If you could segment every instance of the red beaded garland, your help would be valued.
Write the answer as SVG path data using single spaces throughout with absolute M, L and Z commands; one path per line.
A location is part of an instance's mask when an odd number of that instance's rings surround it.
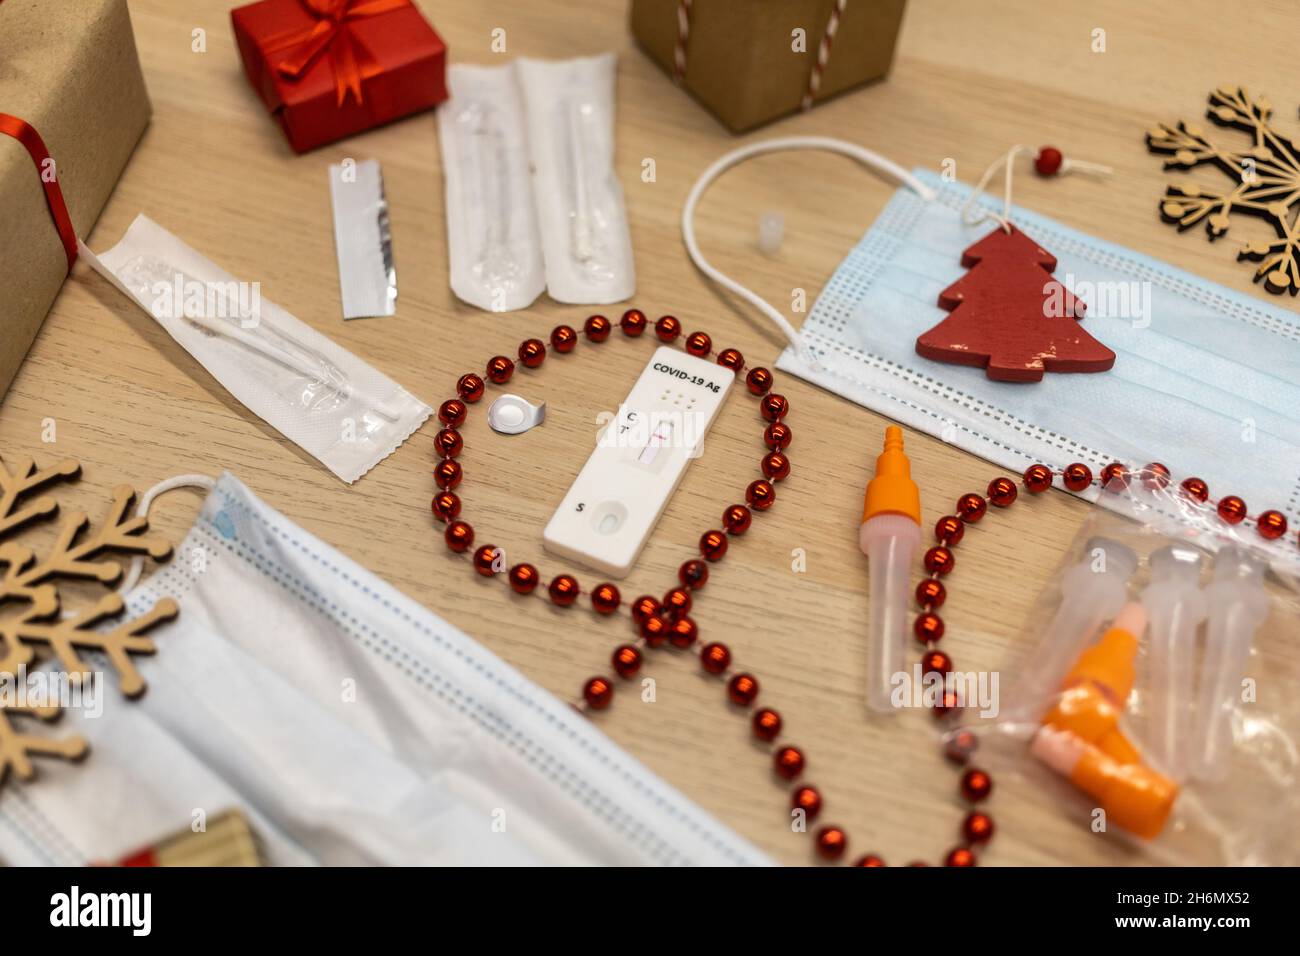
M 639 672 L 644 657 L 637 648 L 628 644 L 623 644 L 616 648 L 612 656 L 611 662 L 616 674 L 625 679 L 629 679 Z
M 436 517 L 445 522 L 449 521 L 460 514 L 462 505 L 458 496 L 450 491 L 444 491 L 434 496 L 432 503 L 432 510 Z
M 670 643 L 676 647 L 684 649 L 694 644 L 698 637 L 698 628 L 694 621 L 688 616 L 683 616 L 672 623 L 668 635 Z
M 441 404 L 438 411 L 438 418 L 443 424 L 453 428 L 459 428 L 465 421 L 468 411 L 466 404 L 459 399 L 449 399 Z
M 728 348 L 719 353 L 717 357 L 717 364 L 732 371 L 737 374 L 744 368 L 744 359 L 742 353 L 733 348 Z
M 491 577 L 496 573 L 496 563 L 499 551 L 495 546 L 490 544 L 479 547 L 473 557 L 474 568 L 480 575 Z
M 1018 489 L 1015 482 L 1006 477 L 998 477 L 991 481 L 987 489 L 988 500 L 995 506 L 1001 508 L 1009 507 L 1017 499 Z
M 645 315 L 641 310 L 633 308 L 624 312 L 620 320 L 620 327 L 625 335 L 633 338 L 641 336 L 647 327 L 647 320 Z
M 717 530 L 712 530 L 705 533 L 701 538 L 699 544 L 701 553 L 707 561 L 715 562 L 719 560 L 726 554 L 728 547 L 728 541 L 724 532 Z
M 760 413 L 764 419 L 770 422 L 780 421 L 789 411 L 789 404 L 787 399 L 782 395 L 775 393 L 769 393 L 762 398 L 759 404 Z
M 1066 467 L 1063 473 L 1063 483 L 1068 490 L 1078 492 L 1086 489 L 1092 484 L 1093 476 L 1091 469 L 1087 465 L 1080 463 L 1072 463 Z
M 770 508 L 775 501 L 776 496 L 774 487 L 768 480 L 754 480 L 747 488 L 745 496 L 750 507 L 758 511 L 764 511 Z
M 959 764 L 965 764 L 978 747 L 978 739 L 972 731 L 963 730 L 950 735 L 945 741 L 945 755 L 950 760 Z
M 558 352 L 564 354 L 571 352 L 576 346 L 578 339 L 576 331 L 568 325 L 559 325 L 554 328 L 550 335 L 551 346 Z
M 1041 464 L 1034 464 L 1025 470 L 1022 477 L 1025 488 L 1032 494 L 1038 494 L 1046 491 L 1052 486 L 1053 476 L 1051 469 Z
M 739 504 L 735 504 L 728 507 L 723 513 L 722 522 L 725 529 L 732 535 L 741 535 L 752 525 L 752 513 L 749 508 Z
M 928 550 L 924 556 L 924 566 L 928 573 L 942 576 L 950 573 L 955 564 L 955 558 L 951 550 L 943 546 L 936 546 Z
M 499 385 L 508 382 L 514 371 L 514 362 L 505 356 L 498 355 L 489 360 L 486 369 L 487 376 L 490 381 Z
M 916 617 L 913 627 L 916 638 L 923 643 L 930 644 L 938 641 L 943 637 L 945 626 L 941 618 L 930 610 Z
M 473 545 L 474 534 L 472 526 L 462 520 L 456 520 L 449 523 L 444 535 L 448 548 L 455 552 L 463 552 Z
M 1229 495 L 1219 500 L 1217 507 L 1217 513 L 1222 520 L 1231 525 L 1235 525 L 1241 523 L 1247 515 L 1247 508 L 1245 502 L 1239 497 L 1235 495 Z
M 610 334 L 612 326 L 609 320 L 602 315 L 591 315 L 584 324 L 584 331 L 588 339 L 598 343 L 606 341 Z
M 808 785 L 803 785 L 795 789 L 792 794 L 791 803 L 792 810 L 798 810 L 803 812 L 806 820 L 812 820 L 816 818 L 822 808 L 822 799 L 818 789 Z
M 712 347 L 711 339 L 706 333 L 700 332 L 694 332 L 687 336 L 684 346 L 686 351 L 690 354 L 697 357 L 704 357 L 708 355 Z
M 751 723 L 753 733 L 760 739 L 766 741 L 774 740 L 779 734 L 782 726 L 782 719 L 776 711 L 769 708 L 763 708 L 755 711 Z
M 750 392 L 755 395 L 763 395 L 769 391 L 773 383 L 772 373 L 766 368 L 762 367 L 751 368 L 746 377 L 746 384 Z
M 961 792 L 967 800 L 974 802 L 984 800 L 992 791 L 992 782 L 988 774 L 979 769 L 971 768 L 964 772 L 961 779 Z
M 650 647 L 658 647 L 667 639 L 672 627 L 672 623 L 669 617 L 661 611 L 656 611 L 640 623 L 639 630 L 640 635 Z
M 605 615 L 612 614 L 620 607 L 621 597 L 619 589 L 611 583 L 601 583 L 594 588 L 591 595 L 591 603 L 597 612 Z
M 1199 503 L 1204 503 L 1208 500 L 1209 494 L 1208 485 L 1202 479 L 1194 477 L 1189 477 L 1181 483 L 1180 488 L 1185 495 Z
M 790 460 L 782 451 L 772 451 L 761 460 L 761 469 L 766 478 L 778 482 L 784 480 L 789 474 L 791 469 Z
M 925 609 L 930 610 L 940 607 L 946 599 L 946 590 L 942 582 L 934 578 L 926 578 L 918 583 L 915 593 L 917 603 Z
M 1103 489 L 1112 493 L 1116 493 L 1126 490 L 1130 485 L 1132 474 L 1126 466 L 1118 462 L 1112 462 L 1103 468 L 1100 477 Z
M 1275 510 L 1269 510 L 1260 514 L 1256 520 L 1256 527 L 1259 534 L 1267 540 L 1275 540 L 1285 535 L 1287 530 L 1288 524 L 1286 517 L 1280 512 Z
M 548 586 L 548 593 L 552 602 L 558 606 L 565 607 L 575 603 L 580 593 L 580 587 L 578 581 L 572 575 L 561 574 L 554 577 Z
M 691 559 L 680 566 L 678 573 L 678 579 L 682 585 L 692 590 L 698 590 L 704 587 L 707 582 L 709 574 L 707 564 L 697 559 Z
M 463 449 L 463 439 L 456 429 L 443 428 L 434 436 L 434 446 L 437 453 L 444 458 L 456 458 Z
M 840 858 L 847 851 L 847 836 L 843 830 L 837 827 L 822 827 L 815 836 L 817 851 L 824 859 L 833 860 Z
M 768 425 L 764 432 L 764 443 L 771 450 L 782 450 L 788 447 L 792 440 L 792 431 L 789 426 L 782 421 L 778 421 Z
M 713 642 L 704 646 L 701 651 L 701 663 L 706 672 L 717 675 L 725 672 L 731 663 L 731 655 L 729 650 L 723 643 Z
M 439 488 L 446 490 L 453 489 L 461 483 L 463 476 L 462 466 L 456 460 L 448 458 L 440 461 L 435 467 L 433 472 L 435 481 Z
M 961 827 L 963 836 L 969 842 L 979 844 L 989 842 L 994 832 L 994 824 L 992 818 L 986 814 L 978 811 L 971 811 L 964 819 Z
M 680 321 L 672 315 L 664 315 L 655 323 L 655 332 L 658 339 L 668 344 L 674 341 L 681 335 L 682 327 Z
M 481 377 L 472 373 L 468 373 L 459 378 L 457 384 L 457 392 L 460 398 L 468 403 L 475 403 L 483 396 L 485 389 L 485 383 Z
M 636 623 L 642 623 L 660 610 L 660 604 L 655 598 L 649 595 L 643 595 L 635 600 L 631 607 L 631 616 Z
M 977 523 L 987 513 L 987 502 L 982 496 L 972 493 L 966 493 L 959 498 L 956 504 L 956 512 L 963 522 L 970 524 Z
M 787 780 L 792 780 L 801 774 L 805 766 L 805 759 L 803 754 L 798 748 L 791 746 L 785 746 L 778 749 L 774 755 L 774 769 L 778 775 Z
M 885 867 L 886 863 L 879 855 L 873 854 L 868 854 L 859 858 L 854 865 L 856 867 Z
M 728 696 L 732 703 L 742 706 L 749 706 L 757 696 L 759 689 L 758 681 L 751 674 L 743 673 L 733 676 L 728 685 Z
M 1169 468 L 1159 462 L 1152 462 L 1144 466 L 1140 473 L 1144 486 L 1151 490 L 1163 489 L 1170 484 L 1172 476 Z
M 527 563 L 520 563 L 512 567 L 508 573 L 510 587 L 518 594 L 530 594 L 535 590 L 540 580 L 540 576 L 536 567 Z
M 693 599 L 690 591 L 684 588 L 674 588 L 665 594 L 662 603 L 662 608 L 674 618 L 686 614 L 691 610 Z
M 945 865 L 949 867 L 973 867 L 976 863 L 975 857 L 972 851 L 965 847 L 959 847 L 951 850 L 945 859 Z
M 956 546 L 964 536 L 964 522 L 956 515 L 941 517 L 936 523 L 934 531 L 936 539 L 949 546 Z
M 923 673 L 931 673 L 946 674 L 952 670 L 952 662 L 950 657 L 941 651 L 931 649 L 922 656 L 921 661 Z
M 521 343 L 518 350 L 518 357 L 524 366 L 531 369 L 542 365 L 546 357 L 546 346 L 540 339 L 532 338 Z
M 603 710 L 611 703 L 614 689 L 612 684 L 606 679 L 602 677 L 593 677 L 586 682 L 583 689 L 583 696 L 589 706 L 597 710 Z

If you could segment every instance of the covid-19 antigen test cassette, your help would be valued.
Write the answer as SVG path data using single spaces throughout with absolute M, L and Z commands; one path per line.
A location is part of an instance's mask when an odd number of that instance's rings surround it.
M 616 414 L 601 432 L 594 450 L 544 530 L 543 541 L 548 551 L 578 561 L 607 575 L 620 579 L 628 574 L 691 460 L 701 453 L 703 440 L 723 403 L 735 376 L 730 369 L 669 347 L 659 347 Z

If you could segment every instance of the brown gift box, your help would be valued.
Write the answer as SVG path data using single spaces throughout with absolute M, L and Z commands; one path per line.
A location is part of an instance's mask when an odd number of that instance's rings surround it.
M 684 69 L 680 83 L 734 132 L 741 132 L 799 110 L 809 86 L 809 76 L 818 60 L 819 48 L 837 4 L 836 0 L 695 0 L 689 7 Z M 850 0 L 844 6 L 813 104 L 859 84 L 884 77 L 890 67 L 906 0 Z M 678 76 L 679 11 L 684 7 L 682 0 L 631 0 L 631 29 L 645 52 L 672 76 Z M 794 30 L 803 29 L 806 53 L 793 50 Z
M 84 237 L 93 226 L 150 118 L 150 107 L 137 55 L 126 0 L 5 0 L 0 3 L 0 111 L 26 121 L 41 135 L 55 164 L 54 170 L 77 234 Z M 16 138 L 0 134 L 0 399 L 6 392 L 69 271 L 66 255 L 46 200 L 41 177 L 29 153 Z

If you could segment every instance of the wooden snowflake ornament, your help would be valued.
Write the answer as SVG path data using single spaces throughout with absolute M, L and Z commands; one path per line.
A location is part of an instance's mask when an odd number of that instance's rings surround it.
M 134 657 L 154 653 L 155 645 L 145 632 L 178 614 L 177 602 L 168 597 L 157 602 L 151 610 L 134 620 L 111 623 L 124 611 L 124 601 L 117 593 L 105 595 L 80 614 L 65 616 L 58 586 L 59 581 L 87 579 L 111 586 L 122 577 L 122 565 L 109 556 L 147 554 L 157 561 L 169 558 L 173 549 L 165 539 L 148 533 L 147 518 L 132 515 L 135 494 L 127 485 L 116 488 L 105 520 L 93 526 L 84 513 L 70 513 L 44 556 L 9 538 L 22 526 L 58 513 L 57 501 L 44 497 L 31 500 L 31 493 L 53 482 L 75 478 L 81 469 L 72 459 L 39 471 L 31 459 L 22 459 L 12 472 L 0 461 L 0 677 L 9 678 L 10 689 L 24 669 L 52 658 L 73 685 L 93 671 L 83 652 L 101 653 L 117 677 L 121 692 L 130 699 L 145 691 L 145 683 L 135 665 Z M 55 701 L 31 705 L 0 695 L 0 786 L 11 773 L 20 780 L 31 780 L 36 773 L 31 757 L 79 759 L 87 752 L 87 743 L 79 736 L 60 739 L 15 729 L 15 719 L 31 722 L 56 720 L 61 710 Z
M 1180 121 L 1175 127 L 1161 124 L 1146 134 L 1150 151 L 1168 155 L 1164 169 L 1190 169 L 1203 165 L 1216 165 L 1234 184 L 1229 190 L 1215 191 L 1193 183 L 1168 185 L 1159 209 L 1163 219 L 1183 230 L 1203 221 L 1210 242 L 1229 232 L 1232 213 L 1245 213 L 1265 219 L 1273 226 L 1278 238 L 1248 241 L 1238 250 L 1238 258 L 1260 262 L 1254 278 L 1275 295 L 1287 291 L 1294 297 L 1300 289 L 1300 150 L 1294 140 L 1279 133 L 1270 126 L 1271 106 L 1264 97 L 1254 98 L 1245 89 L 1224 87 L 1211 92 L 1206 116 L 1217 125 L 1234 128 L 1250 134 L 1252 143 L 1235 150 L 1217 145 L 1201 126 Z

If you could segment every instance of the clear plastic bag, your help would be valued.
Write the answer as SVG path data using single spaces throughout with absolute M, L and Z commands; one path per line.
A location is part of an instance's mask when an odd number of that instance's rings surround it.
M 1002 679 L 996 717 L 968 708 L 960 725 L 947 732 L 949 753 L 965 753 L 1037 804 L 1055 807 L 1083 832 L 1117 842 L 1147 864 L 1300 864 L 1300 630 L 1300 552 L 1292 534 L 1266 539 L 1253 517 L 1233 525 L 1220 517 L 1214 503 L 1198 503 L 1165 476 L 1147 472 L 1106 488 L 1112 508 L 1094 508 L 1034 608 L 1022 638 L 1032 649 L 1021 665 Z

